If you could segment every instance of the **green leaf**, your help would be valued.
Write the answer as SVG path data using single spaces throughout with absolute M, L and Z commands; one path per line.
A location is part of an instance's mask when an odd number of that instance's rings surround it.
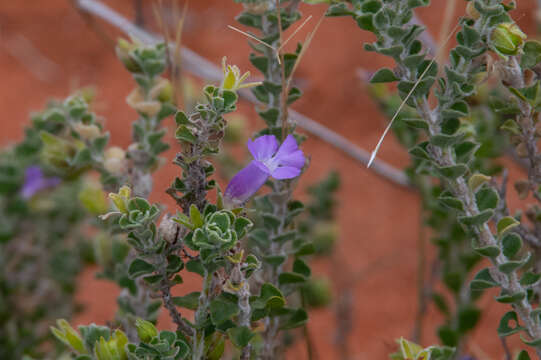
M 525 338 L 521 333 L 520 335 L 521 341 L 528 345 L 534 347 L 539 348 L 541 345 L 541 338 L 536 339 L 532 340 L 529 340 Z
M 263 257 L 263 261 L 275 267 L 279 266 L 285 262 L 286 258 L 286 256 L 275 255 L 273 256 L 267 256 Z
M 486 245 L 488 246 L 480 247 L 474 247 L 474 251 L 480 254 L 480 255 L 488 257 L 493 258 L 497 257 L 500 253 L 500 250 L 498 246 L 492 245 Z
M 175 135 L 176 139 L 193 144 L 197 142 L 197 138 L 192 133 L 186 126 L 187 125 L 182 125 L 177 128 Z
M 155 267 L 151 264 L 147 262 L 140 258 L 137 258 L 133 261 L 132 261 L 129 267 L 128 273 L 130 277 L 132 279 L 136 278 L 140 276 L 149 274 L 155 271 Z
M 256 309 L 264 309 L 262 308 L 274 309 L 281 308 L 285 305 L 286 301 L 281 291 L 273 285 L 269 283 L 266 283 L 261 286 L 260 296 L 254 300 L 252 306 Z
M 521 68 L 531 68 L 538 64 L 541 60 L 541 43 L 537 41 L 527 41 L 523 47 L 523 54 L 521 58 Z
M 475 194 L 476 200 L 477 205 L 480 211 L 483 211 L 487 209 L 494 209 L 497 207 L 499 200 L 499 196 L 497 192 L 492 188 L 488 187 L 484 187 Z
M 227 330 L 227 334 L 232 343 L 238 348 L 243 348 L 247 346 L 251 340 L 255 335 L 248 327 L 244 326 L 236 327 Z
M 172 302 L 177 306 L 183 307 L 191 310 L 195 310 L 198 308 L 199 302 L 200 292 L 192 292 L 184 296 L 172 297 Z
M 128 203 L 128 211 L 138 210 L 142 212 L 146 212 L 146 211 L 150 210 L 151 206 L 146 199 L 138 197 L 131 199 Z
M 492 277 L 488 268 L 485 268 L 478 272 L 473 280 L 471 281 L 470 286 L 471 290 L 482 290 L 497 286 L 498 286 L 498 284 Z
M 513 258 L 518 252 L 522 246 L 522 241 L 521 236 L 515 233 L 508 233 L 506 234 L 505 234 L 502 240 L 503 254 L 508 258 Z
M 346 4 L 347 3 L 336 3 L 338 4 L 334 4 L 330 5 L 326 12 L 325 16 L 331 17 L 342 16 L 354 16 L 355 14 L 354 12 L 350 10 Z
M 497 297 L 496 296 L 495 300 L 501 303 L 505 303 L 507 304 L 514 303 L 518 303 L 524 299 L 525 299 L 527 293 L 523 292 L 519 292 L 512 294 L 507 293 L 502 290 L 501 294 Z
M 235 316 L 239 313 L 239 309 L 237 304 L 227 301 L 223 301 L 225 300 L 219 298 L 211 301 L 210 306 L 210 312 L 212 321 L 215 325 L 219 325 Z
M 462 134 L 452 135 L 438 134 L 431 137 L 430 142 L 434 145 L 443 148 L 456 144 L 462 141 L 464 137 L 464 135 Z
M 431 158 L 427 151 L 422 147 L 418 145 L 416 146 L 415 146 L 409 150 L 410 155 L 425 160 L 431 160 Z
M 194 229 L 201 228 L 204 224 L 204 220 L 196 205 L 195 204 L 191 204 L 189 211 L 190 219 Z
M 529 355 L 528 354 L 526 350 L 522 350 L 516 358 L 515 360 L 531 360 Z
M 234 223 L 234 227 L 235 231 L 237 234 L 239 239 L 240 239 L 246 235 L 247 231 L 251 228 L 253 224 L 248 218 L 243 217 L 239 217 L 235 219 Z
M 394 82 L 399 80 L 399 78 L 394 75 L 393 71 L 387 68 L 383 68 L 379 70 L 378 70 L 370 80 L 371 83 L 381 83 Z
M 438 200 L 444 204 L 446 206 L 452 209 L 461 210 L 459 211 L 464 211 L 464 205 L 462 201 L 455 197 L 449 196 L 445 196 L 443 197 L 439 197 Z
M 524 329 L 519 323 L 517 314 L 513 311 L 509 311 L 501 318 L 499 326 L 497 330 L 499 337 L 506 337 L 508 336 L 524 330 Z M 510 322 L 512 322 L 515 324 L 510 326 Z
M 532 286 L 538 283 L 538 282 L 541 278 L 541 274 L 536 274 L 532 272 L 525 272 L 522 276 L 520 280 L 520 284 L 524 286 Z
M 458 344 L 458 340 L 459 336 L 456 331 L 451 328 L 447 325 L 443 325 L 438 328 L 438 335 L 444 345 L 454 347 Z
M 175 119 L 177 126 L 185 125 L 189 124 L 189 120 L 185 113 L 182 111 L 178 111 L 175 116 Z
M 515 218 L 508 216 L 507 216 L 498 221 L 497 228 L 498 235 L 502 235 L 520 224 Z
M 280 285 L 294 284 L 301 283 L 305 282 L 306 280 L 305 276 L 296 273 L 290 272 L 284 272 L 279 275 L 279 276 L 278 280 Z
M 481 311 L 477 307 L 470 305 L 471 306 L 466 306 L 458 310 L 458 329 L 460 333 L 465 333 L 471 330 L 475 327 L 479 320 L 481 315 Z
M 455 179 L 459 177 L 464 175 L 468 170 L 467 166 L 463 164 L 458 164 L 456 165 L 449 166 L 443 167 L 438 167 L 437 169 L 440 174 L 446 178 Z
M 491 209 L 487 209 L 474 216 L 469 217 L 467 216 L 462 216 L 458 217 L 459 222 L 463 223 L 464 225 L 475 226 L 481 225 L 485 223 L 491 219 L 495 212 Z
M 308 320 L 308 316 L 307 312 L 303 309 L 297 309 L 290 315 L 280 328 L 281 329 L 283 330 L 296 328 L 305 324 Z
M 186 264 L 186 269 L 187 271 L 199 274 L 200 276 L 204 276 L 205 270 L 200 260 L 189 260 Z
M 530 259 L 532 254 L 528 253 L 523 259 L 515 261 L 509 261 L 505 263 L 499 264 L 498 268 L 502 273 L 509 274 L 525 265 Z
M 402 119 L 402 122 L 406 123 L 409 126 L 413 128 L 419 129 L 428 130 L 428 126 L 427 122 L 421 119 Z
M 298 258 L 294 260 L 293 268 L 293 272 L 300 274 L 308 278 L 311 274 L 311 270 L 309 266 L 302 260 Z
M 297 256 L 304 256 L 313 254 L 315 252 L 315 248 L 313 243 L 312 242 L 308 242 L 303 244 L 294 251 L 294 254 Z
M 489 181 L 490 181 L 491 177 L 478 173 L 476 173 L 471 176 L 468 181 L 468 185 L 470 189 L 470 190 L 475 191 L 483 184 Z

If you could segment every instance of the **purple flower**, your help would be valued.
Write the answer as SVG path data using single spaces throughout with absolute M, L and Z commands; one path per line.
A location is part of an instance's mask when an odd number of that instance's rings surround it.
M 227 187 L 224 194 L 226 200 L 233 200 L 239 203 L 245 202 L 253 195 L 254 195 L 270 176 L 279 180 L 297 177 L 305 163 L 305 158 L 303 152 L 299 149 L 295 139 L 292 135 L 288 135 L 280 147 L 275 136 L 271 135 L 265 135 L 253 140 L 249 140 L 247 144 L 249 150 L 254 158 L 249 165 L 236 174 L 230 182 Z
M 36 166 L 31 166 L 26 169 L 25 174 L 25 180 L 21 192 L 21 196 L 26 199 L 30 198 L 40 191 L 49 188 L 54 187 L 59 184 L 61 180 L 56 177 L 51 177 L 49 178 L 45 177 L 40 167 Z

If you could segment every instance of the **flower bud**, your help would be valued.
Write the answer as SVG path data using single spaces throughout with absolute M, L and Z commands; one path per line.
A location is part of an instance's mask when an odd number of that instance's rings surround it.
M 109 172 L 114 175 L 119 176 L 127 172 L 127 167 L 126 154 L 124 150 L 119 147 L 110 147 L 105 151 L 104 156 L 104 168 Z
M 466 10 L 466 14 L 471 18 L 475 20 L 479 19 L 481 15 L 480 15 L 479 11 L 475 8 L 474 1 L 472 0 L 467 3 Z
M 76 132 L 80 135 L 82 139 L 87 140 L 93 140 L 101 135 L 101 131 L 100 131 L 99 127 L 94 124 L 86 125 L 80 122 L 77 123 L 73 125 L 73 127 Z
M 155 86 L 149 91 L 149 95 L 151 99 L 158 100 L 161 102 L 169 102 L 172 100 L 173 92 L 172 86 L 169 80 L 162 78 L 160 78 Z
M 500 23 L 493 31 L 491 37 L 491 42 L 493 47 L 500 53 L 506 55 L 517 55 L 527 37 L 515 23 Z
M 312 278 L 304 285 L 302 289 L 303 295 L 308 305 L 312 307 L 323 307 L 329 304 L 332 299 L 332 295 L 330 283 L 327 279 L 323 278 Z
M 79 192 L 78 197 L 79 200 L 85 209 L 91 213 L 96 215 L 100 215 L 106 213 L 109 208 L 108 202 L 100 184 L 96 182 L 88 182 L 84 184 L 83 189 Z
M 94 347 L 94 352 L 98 360 L 123 360 L 127 359 L 127 355 L 125 349 L 125 347 L 128 342 L 126 335 L 120 330 L 116 330 L 112 336 L 107 341 L 102 335 L 99 340 Z
M 57 320 L 57 324 L 58 328 L 50 327 L 51 331 L 56 338 L 80 354 L 87 354 L 87 351 L 84 345 L 83 341 L 81 337 L 71 326 L 66 320 L 62 319 Z
M 131 55 L 131 51 L 136 47 L 131 43 L 124 39 L 118 39 L 117 45 L 115 49 L 117 56 L 124 65 L 128 71 L 135 73 L 140 73 L 142 69 L 137 62 L 133 59 Z
M 75 151 L 74 144 L 67 141 L 59 137 L 43 131 L 40 134 L 43 145 L 40 154 L 44 163 L 51 165 L 58 169 L 64 169 L 69 167 L 68 159 L 72 157 Z
M 150 322 L 146 320 L 139 318 L 137 318 L 135 324 L 137 331 L 139 337 L 141 341 L 147 343 L 151 341 L 154 337 L 158 336 L 158 332 L 155 326 Z
M 130 199 L 131 195 L 131 189 L 127 186 L 123 186 L 119 189 L 119 193 L 111 193 L 110 192 L 109 197 L 113 202 L 119 211 L 123 213 L 128 213 L 128 211 L 127 204 Z
M 153 117 L 158 114 L 161 108 L 161 102 L 154 100 L 145 100 L 141 91 L 138 87 L 130 93 L 126 99 L 127 104 L 137 111 L 149 117 Z
M 313 241 L 316 253 L 321 255 L 329 253 L 332 249 L 335 243 L 338 236 L 338 230 L 335 224 L 331 223 L 324 222 L 316 225 L 314 229 L 314 234 Z
M 172 220 L 172 216 L 170 214 L 166 214 L 161 221 L 158 229 L 160 234 L 163 236 L 164 240 L 170 243 L 175 243 L 178 234 L 179 228 L 179 224 Z
M 248 83 L 243 83 L 249 76 L 251 72 L 247 72 L 241 75 L 240 69 L 235 65 L 226 65 L 226 56 L 222 60 L 223 82 L 222 80 L 221 88 L 225 90 L 237 91 L 238 89 L 256 86 L 261 84 L 260 82 Z

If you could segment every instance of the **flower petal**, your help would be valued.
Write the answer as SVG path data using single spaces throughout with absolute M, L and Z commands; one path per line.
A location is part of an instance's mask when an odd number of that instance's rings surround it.
M 21 196 L 26 199 L 30 198 L 40 191 L 44 189 L 51 188 L 56 186 L 61 182 L 60 178 L 55 177 L 47 178 L 44 176 L 42 170 L 37 166 L 31 166 L 26 169 L 25 174 L 25 181 L 22 187 L 21 192 Z
M 278 147 L 278 141 L 274 135 L 264 135 L 257 138 L 253 141 L 248 139 L 247 147 L 255 160 L 264 161 L 271 158 L 275 154 Z
M 288 135 L 276 153 L 275 158 L 276 163 L 280 166 L 289 166 L 299 168 L 299 169 L 303 167 L 305 163 L 305 158 L 303 152 L 298 147 L 297 143 L 295 139 L 292 135 Z
M 269 173 L 264 171 L 257 165 L 257 161 L 254 160 L 247 166 L 236 174 L 229 183 L 224 193 L 225 200 L 232 200 L 235 202 L 242 203 L 246 201 L 258 191 L 259 189 L 265 182 L 269 176 Z
M 299 176 L 301 172 L 301 169 L 297 167 L 289 166 L 282 166 L 277 168 L 272 172 L 271 176 L 274 178 L 279 180 L 284 179 L 290 179 Z

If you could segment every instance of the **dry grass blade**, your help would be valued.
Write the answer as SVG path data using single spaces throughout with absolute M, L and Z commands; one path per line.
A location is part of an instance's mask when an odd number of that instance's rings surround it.
M 324 18 L 324 16 L 322 16 L 314 28 L 307 36 L 305 41 L 302 46 L 301 50 L 298 56 L 292 69 L 289 77 L 287 83 L 287 87 L 285 88 L 289 89 L 291 81 L 295 72 L 298 67 L 298 66 L 310 45 L 313 38 L 322 22 Z
M 227 25 L 227 27 L 242 34 L 247 37 L 265 46 L 270 48 L 274 51 L 276 51 L 276 49 L 272 46 L 265 42 L 252 35 L 237 28 L 231 25 Z
M 453 29 L 449 34 L 445 40 L 445 41 L 441 43 L 438 49 L 437 54 L 433 58 L 427 67 L 423 72 L 419 78 L 400 105 L 379 140 L 374 150 L 372 151 L 370 159 L 367 165 L 368 169 L 370 167 L 376 157 L 378 151 L 384 139 L 398 115 L 419 84 L 432 66 L 434 62 L 438 59 L 440 53 L 447 43 L 451 38 L 454 33 L 459 26 L 458 22 Z
M 296 28 L 292 34 L 284 41 L 276 51 L 279 52 L 300 30 L 304 27 L 306 23 L 312 19 L 312 15 L 309 15 L 302 24 Z

